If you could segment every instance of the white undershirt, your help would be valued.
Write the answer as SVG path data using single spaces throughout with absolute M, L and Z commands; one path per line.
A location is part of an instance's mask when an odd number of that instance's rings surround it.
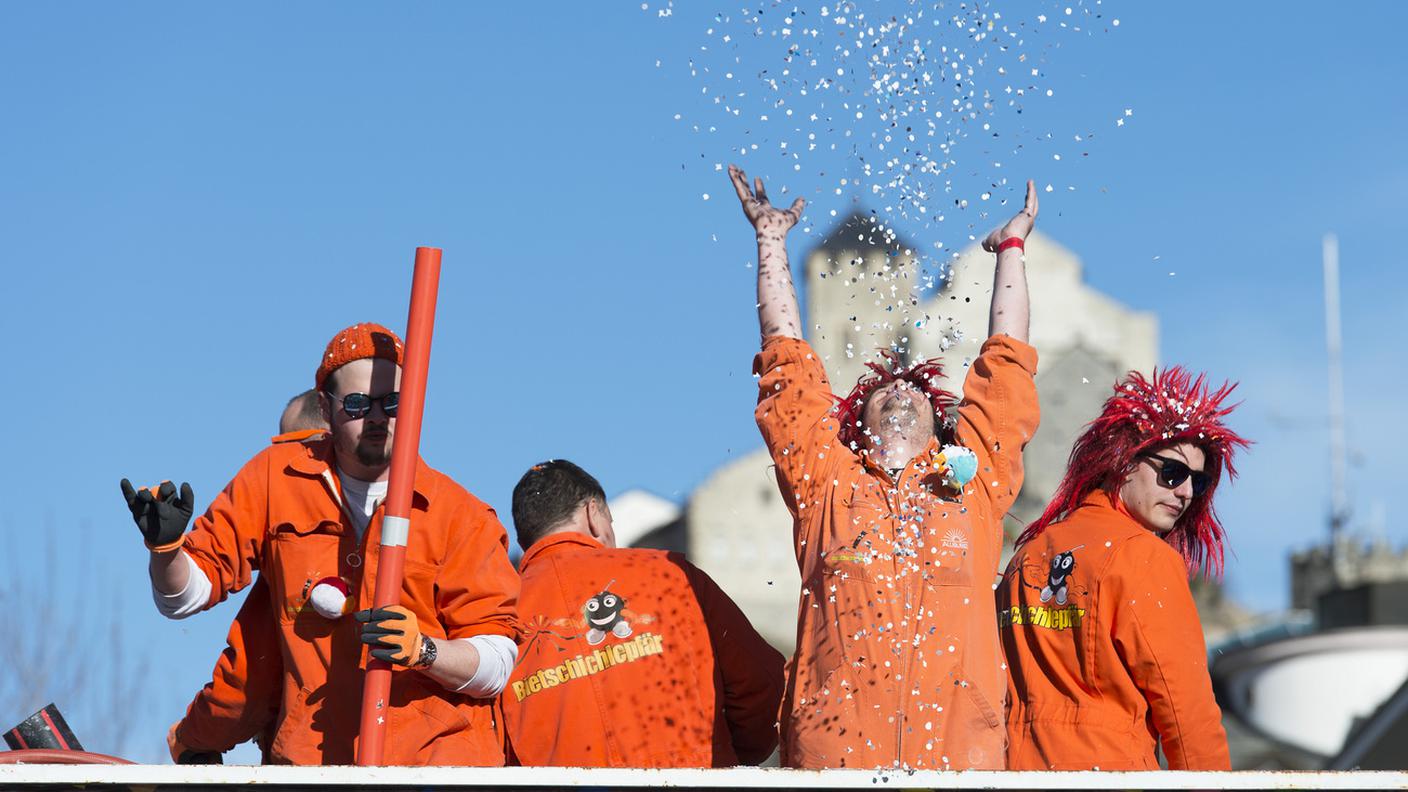
M 502 693 L 517 659 L 517 646 L 511 638 L 498 635 L 479 635 L 462 639 L 474 645 L 481 659 L 476 671 L 458 691 L 477 698 L 492 698 Z M 209 601 L 212 589 L 211 581 L 183 549 L 181 555 L 188 567 L 188 583 L 182 591 L 170 595 L 164 594 L 152 586 L 152 594 L 159 612 L 170 619 L 183 619 L 205 608 Z M 343 474 L 339 474 L 343 500 L 360 542 L 374 512 L 387 494 L 388 481 L 368 482 Z
M 348 516 L 352 520 L 358 541 L 360 541 L 377 507 L 386 497 L 389 482 L 385 480 L 372 482 L 367 482 L 339 472 L 338 476 L 341 487 L 343 501 L 347 507 Z

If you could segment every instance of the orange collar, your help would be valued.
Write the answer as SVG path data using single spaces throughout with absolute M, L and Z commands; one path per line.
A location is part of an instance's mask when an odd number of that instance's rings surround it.
M 1097 488 L 1083 499 L 1079 508 L 1083 509 L 1088 507 L 1116 513 L 1124 518 L 1133 522 L 1138 523 L 1117 494 L 1112 495 L 1107 493 L 1103 488 Z
M 605 549 L 604 545 L 591 536 L 574 531 L 561 531 L 544 537 L 533 543 L 525 552 L 519 563 L 520 574 L 527 568 L 531 561 L 541 556 L 572 546 L 594 549 Z
M 269 439 L 271 444 L 276 444 L 294 442 L 299 442 L 311 439 L 328 432 L 326 429 L 306 429 L 282 433 Z
M 330 435 L 305 441 L 293 448 L 286 467 L 294 473 L 314 477 L 321 477 L 324 471 L 336 472 L 335 456 Z M 427 510 L 435 494 L 435 479 L 431 476 L 432 470 L 418 456 L 416 464 L 412 507 Z M 292 444 L 279 444 L 283 446 Z

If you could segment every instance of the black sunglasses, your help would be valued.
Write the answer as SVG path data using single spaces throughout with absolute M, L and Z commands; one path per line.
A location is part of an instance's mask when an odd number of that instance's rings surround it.
M 1212 476 L 1204 471 L 1194 471 L 1181 461 L 1167 458 L 1152 454 L 1144 454 L 1145 459 L 1156 460 L 1160 463 L 1158 470 L 1158 479 L 1163 486 L 1170 489 L 1175 489 L 1191 476 L 1192 480 L 1192 492 L 1194 497 L 1201 496 L 1212 483 Z
M 399 398 L 399 392 L 391 392 L 379 397 L 373 397 L 364 393 L 349 393 L 342 397 L 341 403 L 343 412 L 352 419 L 359 419 L 369 415 L 374 404 L 380 402 L 383 413 L 390 418 L 396 416 Z

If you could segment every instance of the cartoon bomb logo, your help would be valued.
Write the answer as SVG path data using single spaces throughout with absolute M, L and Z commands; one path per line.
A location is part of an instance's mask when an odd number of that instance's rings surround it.
M 1069 578 L 1074 568 L 1074 550 L 1080 548 L 1075 548 L 1058 554 L 1051 561 L 1046 585 L 1040 590 L 1040 599 L 1043 603 L 1048 602 L 1054 597 L 1058 605 L 1066 605 L 1068 597 Z
M 615 583 L 614 578 L 602 591 L 588 600 L 583 607 L 583 611 L 587 626 L 586 639 L 589 645 L 597 645 L 603 642 L 608 631 L 618 638 L 626 638 L 632 634 L 632 629 L 625 616 L 625 600 L 608 589 Z

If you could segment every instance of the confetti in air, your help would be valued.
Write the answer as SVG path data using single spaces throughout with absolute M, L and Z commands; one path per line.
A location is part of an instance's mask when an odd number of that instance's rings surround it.
M 1072 114 L 1063 109 L 1082 100 L 1079 49 L 1119 27 L 1101 0 L 1070 3 L 872 0 L 803 3 L 763 1 L 716 11 L 697 4 L 643 3 L 641 11 L 693 39 L 690 47 L 649 53 L 679 100 L 661 109 L 661 121 L 690 141 L 679 168 L 702 212 L 724 211 L 717 198 L 729 163 L 765 180 L 772 205 L 786 207 L 800 193 L 808 202 L 792 238 L 798 248 L 816 247 L 826 235 L 825 257 L 800 280 L 809 294 L 833 294 L 835 311 L 808 316 L 807 339 L 827 366 L 861 367 L 879 354 L 909 364 L 941 353 L 960 381 L 987 333 L 940 314 L 951 300 L 973 315 L 992 292 L 991 258 L 976 290 L 953 262 L 981 238 L 1022 209 L 1028 177 L 1043 194 L 1076 192 L 1102 137 L 1132 123 L 1133 109 L 1116 97 L 1084 97 L 1095 111 Z M 907 466 L 876 470 L 871 452 L 889 442 L 851 414 L 830 415 L 847 429 L 820 437 L 780 428 L 801 409 L 777 393 L 786 376 L 762 375 L 761 416 L 778 416 L 770 451 L 795 524 L 795 548 L 802 573 L 798 635 L 825 647 L 835 666 L 797 683 L 788 717 L 820 732 L 847 732 L 835 760 L 848 766 L 971 767 L 999 758 L 954 741 L 964 714 L 945 710 L 972 700 L 965 659 L 981 653 L 967 624 L 991 625 L 1001 509 L 994 506 L 1012 484 L 992 460 L 1021 450 L 1010 443 L 951 444 L 942 436 L 940 453 L 910 458 Z M 920 401 L 936 435 L 947 406 Z M 890 427 L 919 420 L 909 413 L 896 406 Z M 842 381 L 830 382 L 844 393 L 855 380 Z
M 761 2 L 714 13 L 675 7 L 674 3 L 642 3 L 642 11 L 677 24 L 699 25 L 697 48 L 662 56 L 655 62 L 686 76 L 693 86 L 667 115 L 699 137 L 699 152 L 684 163 L 688 179 L 706 181 L 731 161 L 778 184 L 777 195 L 802 188 L 811 205 L 800 230 L 824 232 L 856 208 L 871 213 L 880 232 L 900 227 L 926 243 L 918 254 L 932 277 L 943 278 L 943 264 L 1019 203 L 1027 175 L 1041 172 L 1045 192 L 1075 190 L 1079 174 L 1071 170 L 1090 155 L 1110 115 L 1088 119 L 1083 128 L 1059 132 L 1043 128 L 1052 104 L 1071 91 L 1057 79 L 1077 79 L 1063 64 L 1064 49 L 1119 27 L 1100 0 L 1068 4 L 849 0 L 829 3 Z M 1132 120 L 1133 109 L 1114 103 L 1109 110 L 1121 127 Z

